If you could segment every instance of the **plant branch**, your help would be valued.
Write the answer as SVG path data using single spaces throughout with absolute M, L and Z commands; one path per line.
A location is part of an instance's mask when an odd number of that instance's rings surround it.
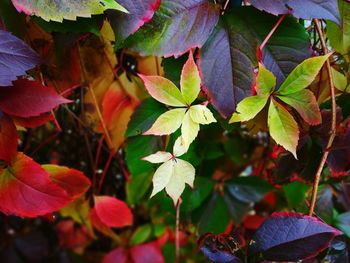
M 332 110 L 331 129 L 329 134 L 329 138 L 326 145 L 325 149 L 330 149 L 332 145 L 336 135 L 336 108 L 335 91 L 330 62 L 328 57 L 326 65 L 331 96 Z M 318 187 L 322 171 L 328 156 L 329 151 L 323 151 L 323 152 L 315 177 L 313 185 L 312 194 L 309 210 L 309 216 L 313 215 L 317 195 Z M 318 19 L 314 19 L 314 23 L 320 39 L 322 47 L 323 53 L 326 55 L 328 51 L 323 31 L 321 27 Z

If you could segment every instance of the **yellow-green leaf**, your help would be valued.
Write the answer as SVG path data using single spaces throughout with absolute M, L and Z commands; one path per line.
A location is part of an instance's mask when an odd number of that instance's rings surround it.
M 146 135 L 167 135 L 172 133 L 176 131 L 180 127 L 183 120 L 186 112 L 186 108 L 176 108 L 178 109 L 173 109 L 166 112 L 159 116 L 155 122 L 150 129 L 143 133 Z
M 175 163 L 174 160 L 169 160 L 162 164 L 156 171 L 153 177 L 153 190 L 151 196 L 152 197 L 156 194 L 163 190 L 168 184 L 173 174 L 174 166 Z
M 269 98 L 268 94 L 264 95 L 260 95 L 248 97 L 244 99 L 238 104 L 236 109 L 236 113 L 233 114 L 229 122 L 230 123 L 247 121 L 252 119 L 263 109 L 267 102 Z
M 61 22 L 65 19 L 70 20 L 76 20 L 77 17 L 90 17 L 93 15 L 102 14 L 105 10 L 109 9 L 113 9 L 125 12 L 129 12 L 114 0 L 102 0 L 98 1 L 92 0 L 62 0 L 58 1 L 38 0 L 12 0 L 13 4 L 19 12 L 23 12 L 29 15 L 34 15 L 39 16 L 47 21 L 53 20 L 51 21 Z
M 167 79 L 163 77 L 157 76 L 145 76 L 138 74 L 143 81 L 147 90 L 153 98 L 164 104 L 171 106 L 179 107 L 187 105 L 180 90 L 176 87 L 174 83 Z
M 190 115 L 193 121 L 198 123 L 201 124 L 209 124 L 215 122 L 216 122 L 216 120 L 213 115 L 212 113 L 206 106 L 202 105 L 193 105 L 195 106 L 191 106 L 189 110 Z
M 276 143 L 282 146 L 287 150 L 291 152 L 297 160 L 296 149 L 298 144 L 299 136 L 299 131 L 298 126 L 296 122 L 293 118 L 291 114 L 282 106 L 274 100 L 272 99 L 269 107 L 268 118 L 268 125 L 271 137 L 275 140 Z
M 350 92 L 347 89 L 347 80 L 346 76 L 341 73 L 333 68 L 331 70 L 334 83 L 334 86 L 339 90 L 343 92 Z
M 198 68 L 194 61 L 192 51 L 189 53 L 189 57 L 182 70 L 180 83 L 181 89 L 182 94 L 187 104 L 190 105 L 197 97 L 200 91 L 200 87 L 201 81 Z
M 154 154 L 152 154 L 142 158 L 142 160 L 144 160 L 153 163 L 163 163 L 171 159 L 172 157 L 172 155 L 170 153 L 162 151 L 159 151 Z
M 189 145 L 186 145 L 181 135 L 180 137 L 178 137 L 174 144 L 173 149 L 173 155 L 176 157 L 180 156 L 184 154 L 188 151 Z
M 273 74 L 273 73 L 268 70 L 260 63 L 259 64 L 259 71 L 256 80 L 256 90 L 258 95 L 270 95 L 276 85 L 276 78 Z
M 182 125 L 181 128 L 181 135 L 184 141 L 185 146 L 189 146 L 197 136 L 199 131 L 199 124 L 193 121 L 190 115 L 190 112 L 188 111 L 183 119 Z
M 280 87 L 276 93 L 282 95 L 287 95 L 292 93 L 297 92 L 306 88 L 310 85 L 317 75 L 325 62 L 332 53 L 322 56 L 313 57 L 305 60 L 294 69 Z
M 292 107 L 300 114 L 305 121 L 311 125 L 316 125 L 320 124 L 322 119 L 321 116 L 320 110 L 318 104 L 314 95 L 310 90 L 301 90 L 301 91 L 294 93 L 291 94 L 287 96 L 278 96 L 278 98 Z
M 195 169 L 191 164 L 186 161 L 179 159 L 175 159 L 174 162 L 174 166 L 173 173 L 166 187 L 166 191 L 168 194 L 173 200 L 175 205 L 176 205 L 178 200 L 183 192 L 185 188 L 186 183 L 192 187 L 193 187 L 193 184 L 195 176 Z

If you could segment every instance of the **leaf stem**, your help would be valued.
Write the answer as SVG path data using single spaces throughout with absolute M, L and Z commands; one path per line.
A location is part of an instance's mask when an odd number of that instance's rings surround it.
M 285 14 L 283 15 L 279 18 L 277 22 L 266 37 L 259 47 L 260 51 L 262 51 L 262 50 L 266 44 L 273 34 L 284 19 L 286 15 Z
M 332 112 L 331 125 L 331 129 L 329 133 L 329 138 L 326 145 L 325 149 L 329 149 L 332 145 L 336 135 L 336 108 L 335 91 L 330 62 L 328 57 L 326 65 L 330 90 L 331 94 Z M 313 185 L 312 194 L 308 215 L 311 216 L 313 215 L 317 195 L 318 187 L 322 171 L 328 156 L 329 152 L 330 151 L 324 150 L 316 173 Z M 322 49 L 325 56 L 328 52 L 323 31 L 321 27 L 318 18 L 313 20 L 321 42 Z
M 176 252 L 175 250 L 176 256 L 176 261 L 174 262 L 179 263 L 180 261 L 180 235 L 179 226 L 180 210 L 181 200 L 180 198 L 176 206 L 176 229 L 175 236 Z

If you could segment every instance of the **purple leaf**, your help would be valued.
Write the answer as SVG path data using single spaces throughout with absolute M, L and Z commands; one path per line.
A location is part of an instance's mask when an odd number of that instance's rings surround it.
M 256 52 L 259 42 L 262 42 L 276 23 L 278 18 L 250 7 L 235 8 L 237 9 L 223 17 L 208 41 L 201 50 L 200 65 L 201 70 L 206 92 L 215 108 L 225 117 L 230 116 L 234 111 L 238 102 L 251 94 L 251 90 L 254 85 L 254 69 L 257 65 Z M 263 60 L 264 64 L 269 70 L 273 72 L 277 79 L 277 85 L 280 85 L 286 77 L 298 64 L 311 55 L 310 43 L 307 35 L 303 27 L 292 18 L 286 17 L 272 36 L 263 50 Z
M 329 246 L 334 237 L 342 234 L 340 231 L 324 223 L 313 217 L 308 216 L 296 213 L 287 213 L 281 212 L 279 213 L 275 213 L 262 224 L 253 237 L 252 244 L 249 249 L 249 254 L 252 255 L 260 253 L 264 259 L 275 261 L 296 261 L 311 258 L 317 255 Z
M 179 56 L 185 53 L 190 49 L 197 47 L 202 47 L 217 23 L 219 16 L 219 10 L 212 4 L 205 0 L 163 0 L 159 9 L 156 12 L 151 22 L 147 23 L 136 33 L 128 39 L 127 46 L 138 52 L 144 56 L 149 55 L 166 56 L 164 57 Z
M 340 15 L 338 9 L 338 5 L 337 0 L 250 0 L 249 2 L 255 7 L 261 10 L 271 13 L 275 15 L 282 14 L 291 14 L 296 17 L 308 20 L 312 20 L 314 18 L 331 20 L 339 24 L 340 24 Z
M 0 86 L 11 86 L 14 79 L 15 81 L 17 77 L 25 74 L 27 70 L 32 69 L 33 67 L 41 62 L 41 60 L 37 54 L 24 42 L 20 39 L 14 36 L 10 33 L 2 30 L 0 30 Z
M 120 0 L 117 2 L 129 11 L 129 14 L 117 11 L 112 10 L 108 11 L 108 18 L 115 33 L 117 45 L 129 36 L 134 33 L 145 23 L 149 22 L 152 18 L 155 11 L 159 8 L 160 4 L 160 0 Z

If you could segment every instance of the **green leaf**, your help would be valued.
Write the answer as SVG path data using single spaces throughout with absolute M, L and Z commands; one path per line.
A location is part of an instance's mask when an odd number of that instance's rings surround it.
M 135 246 L 139 244 L 145 243 L 151 236 L 152 232 L 152 227 L 150 224 L 146 224 L 137 228 L 135 232 L 133 234 L 130 240 L 130 244 L 131 246 Z
M 148 98 L 141 103 L 136 109 L 131 118 L 128 124 L 128 127 L 125 136 L 127 138 L 133 136 L 139 135 L 146 131 L 146 130 L 150 129 L 153 124 L 161 114 L 162 114 L 167 110 L 165 106 L 152 98 Z
M 185 114 L 187 109 L 185 108 L 179 108 L 177 109 L 173 109 L 166 112 L 159 116 L 158 118 L 155 122 L 150 129 L 143 133 L 146 135 L 167 135 L 172 133 L 179 129 L 184 119 Z
M 159 76 L 147 76 L 141 75 L 139 74 L 140 77 L 144 82 L 146 88 L 152 97 L 158 101 L 164 104 L 177 107 L 186 106 L 186 103 L 180 91 L 175 85 L 174 83 L 167 79 Z
M 70 20 L 76 20 L 77 17 L 91 17 L 91 15 L 102 14 L 105 10 L 109 9 L 113 9 L 125 12 L 128 11 L 120 5 L 114 0 L 102 0 L 98 1 L 90 0 L 83 0 L 79 1 L 71 0 L 61 0 L 57 1 L 37 0 L 33 1 L 23 0 L 12 0 L 12 2 L 18 11 L 23 12 L 29 15 L 35 15 L 40 17 L 47 21 L 54 21 L 61 22 L 65 19 Z
M 347 237 L 350 237 L 350 212 L 346 212 L 341 214 L 340 214 L 336 217 L 335 222 L 335 226 L 341 230 Z
M 327 21 L 327 37 L 329 38 L 331 46 L 337 52 L 344 55 L 349 53 L 350 45 L 350 5 L 346 1 L 340 0 L 338 2 L 338 4 L 340 13 L 342 17 L 342 22 L 340 26 L 335 23 L 331 21 Z
M 192 50 L 189 54 L 189 55 L 188 59 L 184 66 L 182 70 L 180 83 L 181 89 L 182 94 L 187 104 L 190 105 L 197 97 L 200 91 L 200 87 L 201 81 L 198 69 L 193 58 L 193 55 Z
M 230 123 L 247 121 L 252 119 L 263 109 L 267 102 L 269 98 L 269 95 L 265 94 L 267 95 L 260 95 L 248 97 L 244 99 L 238 104 L 236 109 L 236 113 L 233 113 L 233 114 L 229 122 Z
M 280 99 L 295 109 L 309 125 L 317 125 L 321 123 L 322 119 L 319 107 L 315 97 L 313 93 L 309 90 L 301 90 L 301 91 L 290 94 L 287 96 L 276 96 Z
M 183 119 L 183 122 L 181 128 L 181 135 L 184 141 L 185 145 L 189 146 L 194 140 L 197 136 L 200 128 L 199 124 L 193 121 L 190 115 L 190 112 L 188 111 Z
M 138 136 L 130 138 L 126 141 L 126 161 L 127 165 L 132 177 L 141 174 L 154 171 L 154 165 L 146 161 L 143 161 L 142 158 L 153 153 L 165 148 L 164 147 L 161 137 L 151 136 Z
M 298 125 L 289 112 L 278 103 L 272 99 L 269 107 L 268 116 L 268 125 L 271 137 L 275 140 L 276 143 L 282 146 L 287 150 L 291 152 L 297 160 L 296 149 L 298 144 L 299 136 L 299 132 Z
M 189 112 L 192 120 L 197 123 L 202 124 L 209 124 L 215 122 L 216 122 L 216 120 L 211 112 L 206 106 L 202 105 L 195 105 L 190 107 Z
M 310 85 L 317 75 L 325 62 L 332 53 L 327 54 L 327 55 L 310 58 L 305 60 L 294 69 L 280 87 L 276 93 L 282 95 L 287 95 L 304 89 Z
M 348 86 L 347 85 L 347 80 L 346 76 L 341 73 L 333 68 L 331 68 L 332 75 L 334 83 L 334 86 L 339 90 L 343 92 L 350 92 L 348 91 L 347 90 Z
M 302 204 L 305 198 L 307 192 L 310 188 L 309 186 L 305 184 L 298 181 L 295 181 L 287 185 L 283 186 L 283 190 L 286 196 L 290 208 L 296 208 L 301 204 Z
M 126 183 L 128 184 L 126 186 L 127 198 L 127 202 L 131 205 L 135 205 L 137 204 L 144 198 L 148 191 L 151 185 L 152 181 L 153 172 L 153 168 L 152 167 L 152 172 L 148 172 L 137 174 L 133 174 L 130 181 Z
M 95 34 L 96 36 L 100 36 L 100 28 L 102 25 L 103 21 L 103 17 L 101 16 L 95 16 L 91 18 L 80 18 L 78 17 L 76 21 L 63 20 L 63 22 L 48 22 L 38 17 L 33 17 L 32 19 L 42 28 L 47 32 L 51 33 L 55 32 L 66 33 L 72 32 L 77 33 L 83 33 L 89 32 Z
M 259 69 L 258 74 L 256 80 L 256 90 L 258 95 L 267 95 L 271 94 L 273 90 L 276 85 L 276 78 L 271 71 L 267 70 L 260 62 L 259 64 Z

